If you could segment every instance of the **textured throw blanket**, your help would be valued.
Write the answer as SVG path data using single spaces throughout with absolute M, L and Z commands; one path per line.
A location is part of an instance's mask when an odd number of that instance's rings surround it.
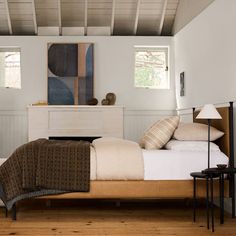
M 55 141 L 43 139 L 41 139 L 25 144 L 18 148 L 0 168 L 0 196 L 9 210 L 15 202 L 21 199 L 35 196 L 39 196 L 58 193 L 75 191 L 80 192 L 85 192 L 89 191 L 90 179 L 90 145 L 88 142 L 78 141 Z

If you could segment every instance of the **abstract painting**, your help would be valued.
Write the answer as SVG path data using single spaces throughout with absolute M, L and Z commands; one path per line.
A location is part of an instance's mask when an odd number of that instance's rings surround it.
M 94 65 L 93 56 L 93 43 L 49 43 L 48 46 L 48 105 L 84 105 L 88 104 L 88 101 L 93 98 L 93 69 Z

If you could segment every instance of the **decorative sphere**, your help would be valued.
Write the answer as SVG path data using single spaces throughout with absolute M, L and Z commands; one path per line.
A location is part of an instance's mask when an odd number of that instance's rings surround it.
M 109 100 L 105 99 L 103 99 L 101 103 L 103 104 L 101 105 L 109 105 Z
M 109 102 L 109 105 L 114 105 L 116 101 L 116 95 L 113 93 L 107 93 L 106 96 L 106 100 L 110 101 Z
M 98 104 L 98 100 L 95 98 L 91 98 L 93 99 L 88 100 L 88 105 L 97 105 Z

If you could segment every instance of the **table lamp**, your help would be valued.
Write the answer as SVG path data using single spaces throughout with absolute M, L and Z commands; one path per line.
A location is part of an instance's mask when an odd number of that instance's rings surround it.
M 214 119 L 222 119 L 221 115 L 218 112 L 213 104 L 206 104 L 201 110 L 199 114 L 197 115 L 196 119 L 206 119 L 208 122 L 208 170 L 210 167 L 210 132 L 211 120 Z

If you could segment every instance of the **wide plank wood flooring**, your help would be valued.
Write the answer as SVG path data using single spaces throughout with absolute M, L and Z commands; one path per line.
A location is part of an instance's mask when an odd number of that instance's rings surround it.
M 146 236 L 167 235 L 192 236 L 217 235 L 231 236 L 236 235 L 236 219 L 232 219 L 231 216 L 226 214 L 224 226 L 219 224 L 219 210 L 216 210 L 216 226 L 214 234 L 206 228 L 205 210 L 203 205 L 199 207 L 196 224 L 192 222 L 192 208 L 191 203 L 188 204 L 184 201 L 134 201 L 122 202 L 119 208 L 113 201 L 66 201 L 52 201 L 51 206 L 47 206 L 43 200 L 32 200 L 30 201 L 25 201 L 18 206 L 17 222 L 12 221 L 10 217 L 5 218 L 4 208 L 0 208 L 0 235 L 79 235 L 117 235 L 131 235 Z

